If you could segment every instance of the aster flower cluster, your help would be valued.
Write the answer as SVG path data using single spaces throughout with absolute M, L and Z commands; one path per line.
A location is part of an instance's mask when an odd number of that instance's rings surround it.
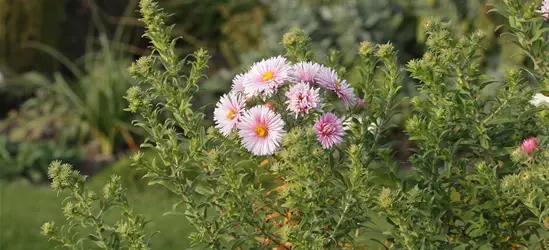
M 200 49 L 189 60 L 177 58 L 166 17 L 154 0 L 140 0 L 140 9 L 154 53 L 142 58 L 129 69 L 139 84 L 128 91 L 129 111 L 139 113 L 142 118 L 135 123 L 148 134 L 143 146 L 155 153 L 149 157 L 137 152 L 132 158 L 135 166 L 144 170 L 149 183 L 163 185 L 179 199 L 167 214 L 183 214 L 196 231 L 188 235 L 193 248 L 224 249 L 362 249 L 370 247 L 392 249 L 480 249 L 549 249 L 549 191 L 546 187 L 549 179 L 549 151 L 547 147 L 549 120 L 547 87 L 543 86 L 532 99 L 530 87 L 523 77 L 526 70 L 508 69 L 497 92 L 486 99 L 484 91 L 493 78 L 482 73 L 481 33 L 458 36 L 451 24 L 432 19 L 426 22 L 426 52 L 422 57 L 409 62 L 406 67 L 410 77 L 405 78 L 392 44 L 374 45 L 367 42 L 361 43 L 353 72 L 357 90 L 365 100 L 356 99 L 354 90 L 341 76 L 337 50 L 327 56 L 327 67 L 314 62 L 308 39 L 302 30 L 294 29 L 284 35 L 281 44 L 286 50 L 285 57 L 279 56 L 258 62 L 249 70 L 234 77 L 232 91 L 221 97 L 214 112 L 215 128 L 205 128 L 205 113 L 193 109 L 192 103 L 210 57 Z M 43 233 L 69 247 L 89 239 L 105 249 L 147 249 L 152 246 L 145 240 L 143 216 L 132 214 L 119 178 L 112 178 L 100 195 L 84 188 L 84 178 L 68 166 L 57 163 L 50 168 L 53 189 L 71 191 L 62 209 L 71 223 L 63 228 L 47 222 L 43 227 Z M 518 35 L 517 43 L 541 66 L 547 66 L 546 46 L 528 47 L 537 44 L 525 30 L 538 27 L 539 18 L 531 18 L 535 3 L 529 5 L 530 12 L 523 15 L 523 0 L 505 0 L 506 9 L 501 12 L 513 15 L 510 30 Z M 111 226 L 104 221 L 105 206 L 120 208 L 124 218 Z M 93 232 L 81 239 L 65 237 L 67 229 L 82 223 Z M 416 81 L 418 95 L 408 103 L 400 91 L 408 79 Z M 538 80 L 549 83 L 547 67 L 538 67 L 532 72 Z M 274 155 L 265 160 L 252 155 Z M 383 236 L 367 236 L 383 231 Z M 400 129 L 406 136 L 400 141 Z M 388 222 L 377 226 L 379 219 Z
M 323 65 L 311 62 L 299 62 L 293 65 L 289 63 L 287 59 L 281 56 L 277 56 L 255 63 L 247 73 L 237 75 L 233 80 L 231 92 L 221 97 L 214 111 L 215 126 L 223 136 L 228 137 L 233 131 L 237 131 L 244 147 L 255 155 L 271 155 L 281 148 L 282 137 L 286 134 L 284 117 L 299 119 L 317 118 L 313 127 L 316 132 L 319 143 L 326 149 L 334 147 L 343 141 L 344 132 L 342 120 L 332 113 L 325 113 L 322 105 L 326 106 L 325 99 L 336 98 L 347 110 L 357 106 L 362 108 L 364 102 L 355 97 L 354 89 L 343 79 L 339 77 L 336 71 Z M 280 110 L 274 110 L 273 102 L 285 107 Z

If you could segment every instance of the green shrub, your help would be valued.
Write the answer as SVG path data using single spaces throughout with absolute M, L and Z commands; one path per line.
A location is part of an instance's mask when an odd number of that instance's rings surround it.
M 379 241 L 387 249 L 545 249 L 549 247 L 549 155 L 547 135 L 549 98 L 546 94 L 547 36 L 543 18 L 536 11 L 539 5 L 518 0 L 503 0 L 503 5 L 494 9 L 508 19 L 511 37 L 533 63 L 534 69 L 508 69 L 502 82 L 481 71 L 480 43 L 485 37 L 481 31 L 458 36 L 450 23 L 432 19 L 425 22 L 426 50 L 421 58 L 409 61 L 405 68 L 411 78 L 417 81 L 419 95 L 412 99 L 413 115 L 406 121 L 405 130 L 415 144 L 410 158 L 404 162 L 393 159 L 393 142 L 387 142 L 393 119 L 401 115 L 398 108 L 404 99 L 400 96 L 405 71 L 400 68 L 394 46 L 390 43 L 378 45 L 363 41 L 359 46 L 354 68 L 361 78 L 344 80 L 352 70 L 339 61 L 338 52 L 325 53 L 326 60 L 315 60 L 310 39 L 303 30 L 293 29 L 281 38 L 285 55 L 258 62 L 242 76 L 230 93 L 222 96 L 214 112 L 215 127 L 204 128 L 205 112 L 192 106 L 200 78 L 207 67 L 208 54 L 202 49 L 182 60 L 176 55 L 169 27 L 165 22 L 167 16 L 153 0 L 141 0 L 140 5 L 147 36 L 155 50 L 155 55 L 143 57 L 130 67 L 130 72 L 141 84 L 127 90 L 128 111 L 140 113 L 141 119 L 135 124 L 147 131 L 148 139 L 141 147 L 153 149 L 159 156 L 151 161 L 138 152 L 134 157 L 135 165 L 145 170 L 150 184 L 160 184 L 181 198 L 169 214 L 183 215 L 196 230 L 189 238 L 194 247 L 220 249 L 266 249 L 363 249 Z M 100 231 L 93 237 L 83 238 L 47 223 L 45 234 L 55 239 L 90 240 L 109 249 L 121 249 L 109 243 L 105 237 L 122 238 L 144 247 L 142 224 L 138 223 L 127 230 L 110 230 L 95 217 L 83 225 Z M 50 169 L 54 189 L 70 189 L 73 195 L 89 192 L 80 188 L 83 177 L 66 166 L 55 162 Z M 300 74 L 298 64 L 305 61 L 319 62 L 320 71 L 306 70 L 313 78 Z M 93 203 L 106 204 L 88 194 L 77 198 L 79 206 Z M 532 89 L 524 76 L 527 71 L 543 92 Z M 484 95 L 484 90 L 495 82 L 499 82 L 495 95 Z M 127 212 L 122 220 L 135 220 L 135 215 Z M 82 219 L 68 214 L 71 224 Z M 171 114 L 171 119 L 159 119 L 164 112 Z M 117 177 L 107 186 L 118 185 Z M 380 219 L 389 222 L 389 226 L 378 223 Z
M 78 151 L 59 144 L 53 141 L 24 142 L 19 144 L 10 143 L 6 136 L 0 136 L 0 179 L 5 180 L 13 180 L 22 177 L 34 182 L 41 182 L 47 180 L 47 170 L 50 163 L 54 160 L 61 160 L 75 164 L 80 164 L 82 157 Z
M 61 143 L 79 146 L 86 145 L 85 153 L 88 158 L 100 157 L 104 159 L 112 159 L 115 149 L 123 147 L 126 143 L 130 148 L 135 146 L 134 136 L 139 132 L 131 126 L 132 115 L 122 111 L 126 104 L 123 96 L 125 92 L 134 82 L 125 69 L 130 63 L 128 57 L 113 49 L 105 36 L 101 36 L 102 48 L 96 52 L 90 52 L 84 59 L 83 70 L 79 70 L 80 65 L 70 62 L 67 58 L 63 60 L 76 76 L 74 80 L 63 76 L 59 73 L 55 73 L 52 82 L 48 78 L 34 73 L 26 73 L 16 84 L 25 83 L 34 87 L 37 93 L 35 97 L 26 101 L 19 110 L 11 113 L 6 120 L 2 121 L 0 129 L 9 133 L 10 141 L 15 142 L 21 142 L 31 140 L 39 140 L 45 138 L 53 138 Z M 53 51 L 59 58 L 65 58 Z

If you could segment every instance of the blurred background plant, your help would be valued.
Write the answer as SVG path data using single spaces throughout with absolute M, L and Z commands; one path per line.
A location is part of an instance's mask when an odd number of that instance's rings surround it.
M 87 44 L 87 53 L 77 60 L 73 60 L 63 54 L 56 48 L 43 43 L 31 41 L 25 43 L 26 48 L 42 53 L 44 57 L 53 58 L 63 66 L 61 70 L 49 73 L 41 72 L 37 69 L 7 80 L 4 88 L 12 90 L 23 86 L 27 89 L 31 89 L 35 94 L 21 104 L 18 110 L 13 110 L 8 113 L 6 119 L 0 122 L 0 130 L 7 134 L 10 142 L 21 143 L 28 141 L 51 140 L 61 145 L 82 149 L 84 157 L 89 160 L 110 161 L 114 158 L 115 151 L 126 148 L 135 149 L 136 145 L 133 134 L 139 133 L 131 125 L 132 116 L 123 110 L 126 104 L 122 97 L 126 90 L 133 82 L 127 73 L 127 67 L 132 59 L 131 55 L 115 48 L 127 39 L 123 25 L 117 25 L 112 32 L 101 22 L 99 8 L 92 4 L 92 20 L 99 33 L 89 38 Z M 135 1 L 128 6 L 127 12 L 132 11 Z
M 18 144 L 10 143 L 6 136 L 0 136 L 0 166 L 0 179 L 12 181 L 21 177 L 29 181 L 37 183 L 41 182 L 47 179 L 47 170 L 50 162 L 59 159 L 63 159 L 74 164 L 80 164 L 79 160 L 81 157 L 77 150 L 60 146 L 53 141 L 37 141 L 39 142 L 25 141 Z
M 281 53 L 280 39 L 284 33 L 293 27 L 298 27 L 304 30 L 307 35 L 311 37 L 314 54 L 323 54 L 332 48 L 341 51 L 341 62 L 347 66 L 355 60 L 357 45 L 362 41 L 367 40 L 376 43 L 391 41 L 399 52 L 399 58 L 401 65 L 423 54 L 425 38 L 424 24 L 430 16 L 447 21 L 451 21 L 458 24 L 457 33 L 465 33 L 480 29 L 488 35 L 483 44 L 485 50 L 481 53 L 484 70 L 500 78 L 507 67 L 524 61 L 523 56 L 514 56 L 519 51 L 518 47 L 498 35 L 505 30 L 493 31 L 505 21 L 500 17 L 487 14 L 488 9 L 485 5 L 492 0 L 413 0 L 367 1 L 350 0 L 346 1 L 333 1 L 311 0 L 303 1 L 281 0 L 269 1 L 266 9 L 268 17 L 260 30 L 256 44 L 236 40 L 236 44 L 247 44 L 248 50 L 244 53 L 240 53 L 236 58 L 238 66 L 227 67 L 217 71 L 203 87 L 210 91 L 219 94 L 227 91 L 230 87 L 230 82 L 236 73 L 249 66 L 258 59 Z M 413 81 L 408 80 L 405 89 L 409 95 L 414 95 Z M 350 80 L 357 76 L 357 72 L 351 72 Z
M 128 87 L 132 85 L 132 79 L 126 74 L 126 69 L 129 64 L 129 58 L 117 57 L 115 53 L 111 52 L 107 41 L 102 38 L 104 47 L 99 51 L 87 54 L 85 60 L 84 71 L 79 70 L 76 65 L 69 65 L 75 75 L 75 79 L 68 79 L 56 71 L 51 80 L 35 72 L 26 74 L 21 77 L 21 81 L 36 88 L 37 94 L 23 103 L 19 110 L 10 112 L 5 120 L 0 123 L 0 129 L 8 133 L 10 141 L 15 142 L 33 141 L 44 139 L 53 139 L 59 143 L 80 146 L 86 146 L 89 157 L 102 157 L 107 160 L 112 158 L 116 147 L 121 147 L 120 142 L 125 141 L 130 148 L 135 148 L 135 142 L 131 133 L 138 133 L 131 125 L 132 116 L 122 110 L 126 104 L 122 96 Z M 77 83 L 71 85 L 71 80 Z
M 146 40 L 142 38 L 143 26 L 137 19 L 136 0 L 0 0 L 0 76 L 0 182 L 25 179 L 35 183 L 42 183 L 47 165 L 52 159 L 62 159 L 74 164 L 85 174 L 97 176 L 98 171 L 106 168 L 122 176 L 132 176 L 125 181 L 138 183 L 139 174 L 129 167 L 117 168 L 117 161 L 127 160 L 125 155 L 143 140 L 140 132 L 131 126 L 132 116 L 123 110 L 127 103 L 122 97 L 134 80 L 129 77 L 126 70 L 132 60 L 150 53 Z M 488 14 L 486 4 L 496 0 L 269 0 L 158 0 L 167 13 L 174 13 L 169 22 L 175 24 L 173 35 L 181 37 L 177 45 L 177 54 L 184 56 L 199 47 L 205 47 L 212 56 L 207 74 L 208 80 L 201 83 L 197 106 L 209 105 L 206 114 L 210 114 L 219 95 L 227 91 L 235 74 L 261 58 L 283 52 L 279 43 L 282 35 L 293 27 L 300 27 L 311 39 L 314 54 L 324 54 L 331 49 L 340 51 L 340 62 L 350 67 L 356 56 L 357 46 L 363 39 L 376 43 L 392 42 L 399 54 L 400 65 L 424 54 L 424 24 L 430 16 L 453 22 L 458 27 L 453 31 L 460 34 L 480 29 L 486 34 L 480 55 L 483 71 L 500 79 L 508 66 L 525 63 L 524 57 L 517 54 L 519 48 L 500 35 L 505 29 L 493 30 L 505 21 L 501 16 Z M 404 116 L 394 122 L 399 126 L 391 131 L 390 140 L 406 141 L 401 124 L 411 114 L 407 106 L 403 105 Z M 405 76 L 404 94 L 415 96 L 414 81 Z M 349 82 L 357 84 L 358 72 L 350 71 L 348 75 Z M 404 142 L 399 150 L 406 159 L 409 145 Z M 24 243 L 12 243 L 11 246 L 22 244 L 22 249 L 34 249 Z M 5 215 L 6 209 L 1 209 L 0 218 Z M 27 225 L 15 222 L 10 225 Z

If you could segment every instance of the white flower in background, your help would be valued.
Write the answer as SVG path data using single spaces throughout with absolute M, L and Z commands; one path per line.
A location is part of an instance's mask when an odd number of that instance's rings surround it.
M 345 119 L 343 123 L 344 125 L 344 130 L 346 131 L 350 130 L 353 126 L 363 126 L 363 121 L 362 117 L 356 116 L 352 116 L 354 117 L 349 117 Z M 372 122 L 367 128 L 367 131 L 375 135 L 376 132 L 378 127 L 377 127 L 376 123 Z M 379 118 L 378 117 L 377 122 L 378 124 L 382 122 L 383 121 Z M 368 116 L 367 118 L 366 116 L 366 120 L 369 120 Z
M 538 93 L 533 96 L 532 100 L 530 100 L 530 104 L 531 104 L 536 107 L 544 106 L 549 107 L 549 97 L 546 96 L 540 93 Z
M 374 135 L 375 135 L 375 132 L 376 134 L 378 128 L 376 124 L 377 123 L 372 122 L 374 123 L 372 123 L 368 126 L 367 130 Z M 380 121 L 382 120 L 378 119 L 378 123 L 382 122 Z

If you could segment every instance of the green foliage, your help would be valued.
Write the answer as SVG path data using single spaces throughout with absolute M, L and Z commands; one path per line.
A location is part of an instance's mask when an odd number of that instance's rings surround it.
M 479 72 L 478 44 L 484 35 L 477 33 L 459 38 L 452 37 L 451 26 L 445 23 L 431 21 L 426 24 L 428 49 L 423 58 L 411 61 L 407 66 L 412 77 L 420 81 L 420 95 L 414 98 L 415 115 L 406 123 L 406 129 L 417 146 L 416 153 L 410 160 L 414 167 L 408 175 L 397 179 L 398 186 L 385 188 L 380 194 L 378 211 L 394 224 L 394 229 L 387 231 L 396 248 L 417 249 L 491 248 L 506 249 L 519 245 L 531 248 L 545 248 L 544 238 L 538 234 L 544 229 L 540 225 L 528 223 L 537 218 L 520 198 L 505 191 L 501 185 L 508 174 L 520 174 L 531 171 L 515 164 L 509 159 L 509 154 L 520 140 L 532 135 L 544 135 L 545 131 L 535 113 L 526 111 L 531 109 L 528 102 L 532 95 L 518 70 L 510 69 L 496 97 L 483 97 L 481 91 L 494 80 Z M 539 182 L 530 184 L 542 188 L 545 184 Z M 543 205 L 545 197 L 534 201 Z M 537 240 L 529 240 L 537 235 Z
M 232 249 L 336 249 L 341 248 L 362 249 L 380 240 L 386 249 L 511 249 L 515 248 L 544 249 L 549 248 L 549 209 L 547 128 L 549 124 L 546 106 L 535 104 L 541 102 L 549 103 L 546 96 L 531 100 L 533 92 L 520 69 L 508 69 L 502 82 L 482 72 L 482 44 L 485 34 L 479 31 L 466 35 L 457 35 L 452 24 L 432 18 L 425 21 L 425 52 L 421 58 L 409 61 L 406 68 L 411 79 L 417 81 L 419 95 L 412 99 L 413 114 L 406 122 L 405 129 L 414 145 L 411 157 L 404 162 L 395 159 L 389 132 L 396 126 L 394 121 L 402 117 L 399 107 L 406 100 L 400 95 L 405 76 L 400 66 L 395 47 L 390 43 L 378 45 L 365 41 L 360 44 L 349 62 L 343 53 L 333 49 L 319 61 L 314 55 L 314 39 L 306 36 L 307 30 L 293 29 L 282 37 L 282 45 L 291 64 L 306 60 L 322 63 L 334 69 L 341 78 L 336 77 L 333 88 L 340 88 L 345 77 L 368 107 L 353 104 L 345 110 L 334 95 L 322 91 L 323 103 L 320 109 L 343 117 L 345 132 L 344 142 L 333 147 L 320 147 L 313 125 L 322 113 L 315 111 L 297 119 L 287 112 L 285 100 L 279 92 L 272 96 L 248 96 L 247 105 L 269 105 L 271 111 L 280 114 L 285 124 L 280 150 L 268 156 L 250 153 L 235 131 L 225 136 L 214 129 L 204 127 L 205 113 L 193 105 L 199 81 L 207 67 L 208 55 L 203 49 L 181 60 L 177 55 L 171 27 L 165 23 L 167 16 L 154 0 L 140 0 L 140 10 L 154 54 L 139 59 L 128 69 L 140 84 L 127 90 L 128 110 L 142 117 L 134 123 L 148 133 L 148 138 L 141 146 L 153 150 L 158 156 L 151 160 L 138 153 L 133 156 L 135 165 L 145 170 L 150 185 L 161 184 L 181 199 L 167 214 L 184 216 L 196 230 L 189 238 L 195 248 Z M 536 79 L 541 82 L 546 79 L 540 65 L 545 65 L 546 57 L 538 57 L 540 48 L 528 42 L 531 34 L 518 27 L 515 19 L 523 20 L 522 27 L 541 27 L 534 7 L 511 0 L 504 0 L 505 7 L 500 10 L 510 21 L 510 29 L 518 44 L 535 61 Z M 81 177 L 67 167 L 54 164 L 50 170 L 65 178 L 53 179 L 53 189 L 70 186 L 70 179 L 81 184 Z M 383 231 L 385 237 L 373 239 L 370 233 Z M 265 128 L 256 127 L 256 136 L 265 136 Z M 390 223 L 389 228 L 377 222 L 380 217 Z M 274 72 L 265 72 L 260 80 L 266 77 L 272 79 Z M 536 137 L 518 147 L 522 139 Z M 495 94 L 486 94 L 487 88 L 496 89 Z M 337 3 L 332 3 L 329 10 L 337 10 Z M 93 220 L 88 226 L 102 225 Z M 289 91 L 285 84 L 278 91 Z M 142 228 L 137 225 L 131 228 L 140 232 Z M 348 78 L 355 71 L 358 77 Z
M 126 195 L 126 191 L 121 185 L 119 176 L 112 176 L 111 180 L 105 185 L 101 196 L 85 187 L 85 178 L 76 171 L 72 170 L 70 165 L 59 162 L 53 162 L 49 168 L 48 174 L 52 181 L 53 190 L 59 192 L 68 191 L 69 195 L 63 202 L 63 212 L 69 223 L 61 227 L 56 226 L 54 222 L 47 222 L 42 227 L 42 234 L 59 243 L 69 249 L 83 249 L 87 241 L 91 241 L 101 249 L 148 249 L 148 242 L 144 229 L 147 223 L 142 215 L 134 213 L 130 207 Z M 118 210 L 123 218 L 112 225 L 105 222 L 105 217 L 107 213 Z M 90 233 L 82 237 L 79 232 L 75 232 L 78 228 L 89 229 Z
M 452 32 L 456 34 L 470 33 L 479 29 L 485 32 L 486 37 L 482 42 L 483 50 L 478 53 L 482 55 L 481 68 L 483 72 L 487 72 L 499 79 L 508 67 L 523 61 L 522 57 L 517 55 L 520 48 L 511 43 L 507 43 L 492 30 L 499 25 L 503 24 L 505 20 L 487 14 L 486 0 L 441 0 L 353 1 L 298 1 L 279 0 L 269 1 L 268 10 L 272 18 L 264 23 L 259 36 L 261 41 L 257 46 L 249 46 L 249 50 L 240 54 L 238 58 L 239 66 L 218 71 L 203 87 L 210 91 L 225 92 L 229 87 L 230 78 L 242 69 L 263 58 L 276 54 L 284 54 L 283 48 L 280 44 L 280 38 L 289 30 L 298 26 L 307 36 L 311 37 L 311 51 L 319 58 L 326 57 L 326 51 L 336 49 L 341 51 L 341 61 L 343 65 L 349 67 L 357 60 L 355 51 L 358 43 L 365 40 L 377 43 L 391 42 L 399 52 L 399 63 L 405 65 L 407 61 L 422 55 L 424 51 L 425 34 L 424 23 L 429 17 L 434 16 L 442 20 L 450 21 L 458 27 Z M 404 90 L 413 95 L 413 81 L 406 81 Z M 349 71 L 349 79 L 360 80 L 359 75 Z
M 10 143 L 6 136 L 0 136 L 0 179 L 7 180 L 12 180 L 21 177 L 26 178 L 34 182 L 39 182 L 44 181 L 47 177 L 47 169 L 50 163 L 54 160 L 61 160 L 74 163 L 79 163 L 81 159 L 80 153 L 76 150 L 61 146 L 53 141 L 25 142 L 18 144 Z
M 499 8 L 495 5 L 491 5 L 495 7 L 490 11 L 497 12 L 509 20 L 509 32 L 504 34 L 511 38 L 512 43 L 521 48 L 521 54 L 529 59 L 533 65 L 534 72 L 527 68 L 524 69 L 536 78 L 537 83 L 539 83 L 543 91 L 549 90 L 549 72 L 546 70 L 549 63 L 547 36 L 548 29 L 544 24 L 543 16 L 536 14 L 536 10 L 539 8 L 538 1 L 533 1 L 528 3 L 524 3 L 520 1 L 510 0 L 502 1 L 506 8 Z
M 64 18 L 64 1 L 56 1 L 52 2 L 46 1 L 20 0 L 0 0 L 0 66 L 7 66 L 13 70 L 22 71 L 26 71 L 31 69 L 50 70 L 54 70 L 55 61 L 50 58 L 41 57 L 38 51 L 34 51 L 24 47 L 26 43 L 33 41 L 38 42 L 52 46 L 56 45 L 58 38 L 58 27 Z
M 228 64 L 232 66 L 236 66 L 237 54 L 246 51 L 251 47 L 256 47 L 260 39 L 259 35 L 261 27 L 268 17 L 265 8 L 261 5 L 259 0 L 245 0 L 241 1 L 223 0 L 162 0 L 158 2 L 167 9 L 166 11 L 173 14 L 169 21 L 179 24 L 173 30 L 174 36 L 180 36 L 184 46 L 178 46 L 179 53 L 187 54 L 198 48 L 206 48 L 211 49 L 214 54 L 219 55 L 216 63 Z
M 357 113 L 355 119 L 369 125 L 374 121 L 379 129 L 372 133 L 356 124 L 352 138 L 358 143 L 365 140 L 368 144 L 349 144 L 349 148 L 341 148 L 338 155 L 331 151 L 321 149 L 311 131 L 299 126 L 295 127 L 284 140 L 284 149 L 273 158 L 255 158 L 235 143 L 234 138 L 225 139 L 212 129 L 207 131 L 201 125 L 205 114 L 195 112 L 190 104 L 207 57 L 201 49 L 194 53 L 191 61 L 178 59 L 173 51 L 173 43 L 170 39 L 171 28 L 166 28 L 162 14 L 157 4 L 151 1 L 142 1 L 140 6 L 147 29 L 147 35 L 158 54 L 141 58 L 130 68 L 130 72 L 143 83 L 145 87 L 133 87 L 128 91 L 129 111 L 138 112 L 144 117 L 136 124 L 149 133 L 148 141 L 142 146 L 154 149 L 160 155 L 156 160 L 146 161 L 140 153 L 135 155 L 136 165 L 146 169 L 150 184 L 161 184 L 182 198 L 181 202 L 175 205 L 172 214 L 184 214 L 198 232 L 191 235 L 192 242 L 198 246 L 214 248 L 233 247 L 253 248 L 263 246 L 294 246 L 315 249 L 322 246 L 332 247 L 353 242 L 348 232 L 363 229 L 370 220 L 364 217 L 373 199 L 371 186 L 367 184 L 371 177 L 362 166 L 383 156 L 387 157 L 388 147 L 380 145 L 381 134 L 392 126 L 389 122 L 394 115 L 400 100 L 397 96 L 401 79 L 393 47 L 389 44 L 373 49 L 376 54 L 365 55 L 364 62 L 373 69 L 365 72 L 368 78 L 377 80 L 358 87 L 363 91 L 372 84 L 385 82 L 377 92 L 371 94 L 372 104 L 379 108 Z M 310 53 L 299 52 L 308 46 L 306 37 L 297 29 L 285 37 L 284 42 L 292 59 L 310 58 Z M 377 77 L 372 74 L 378 60 L 385 71 Z M 164 112 L 170 113 L 174 118 L 163 121 L 157 118 Z M 185 64 L 190 64 L 191 69 L 189 75 L 183 75 Z M 179 212 L 178 205 L 183 205 L 184 212 Z M 330 64 L 337 64 L 335 56 Z M 276 101 L 275 108 L 283 104 Z
M 12 112 L 7 119 L 1 122 L 0 129 L 8 133 L 12 142 L 20 142 L 28 140 L 37 140 L 52 137 L 65 144 L 88 145 L 87 155 L 98 156 L 108 159 L 112 158 L 115 148 L 121 146 L 124 141 L 131 147 L 136 147 L 132 134 L 139 133 L 131 124 L 132 116 L 123 110 L 126 105 L 123 96 L 126 90 L 134 83 L 126 70 L 129 60 L 119 52 L 113 51 L 105 37 L 101 36 L 102 49 L 97 52 L 90 52 L 85 59 L 83 67 L 84 71 L 79 70 L 79 65 L 74 64 L 51 49 L 46 47 L 42 48 L 63 59 L 76 77 L 75 81 L 68 79 L 59 73 L 55 73 L 52 82 L 47 78 L 36 73 L 27 73 L 19 80 L 12 84 L 18 85 L 25 83 L 34 87 L 37 92 L 36 97 L 27 100 L 18 111 Z

